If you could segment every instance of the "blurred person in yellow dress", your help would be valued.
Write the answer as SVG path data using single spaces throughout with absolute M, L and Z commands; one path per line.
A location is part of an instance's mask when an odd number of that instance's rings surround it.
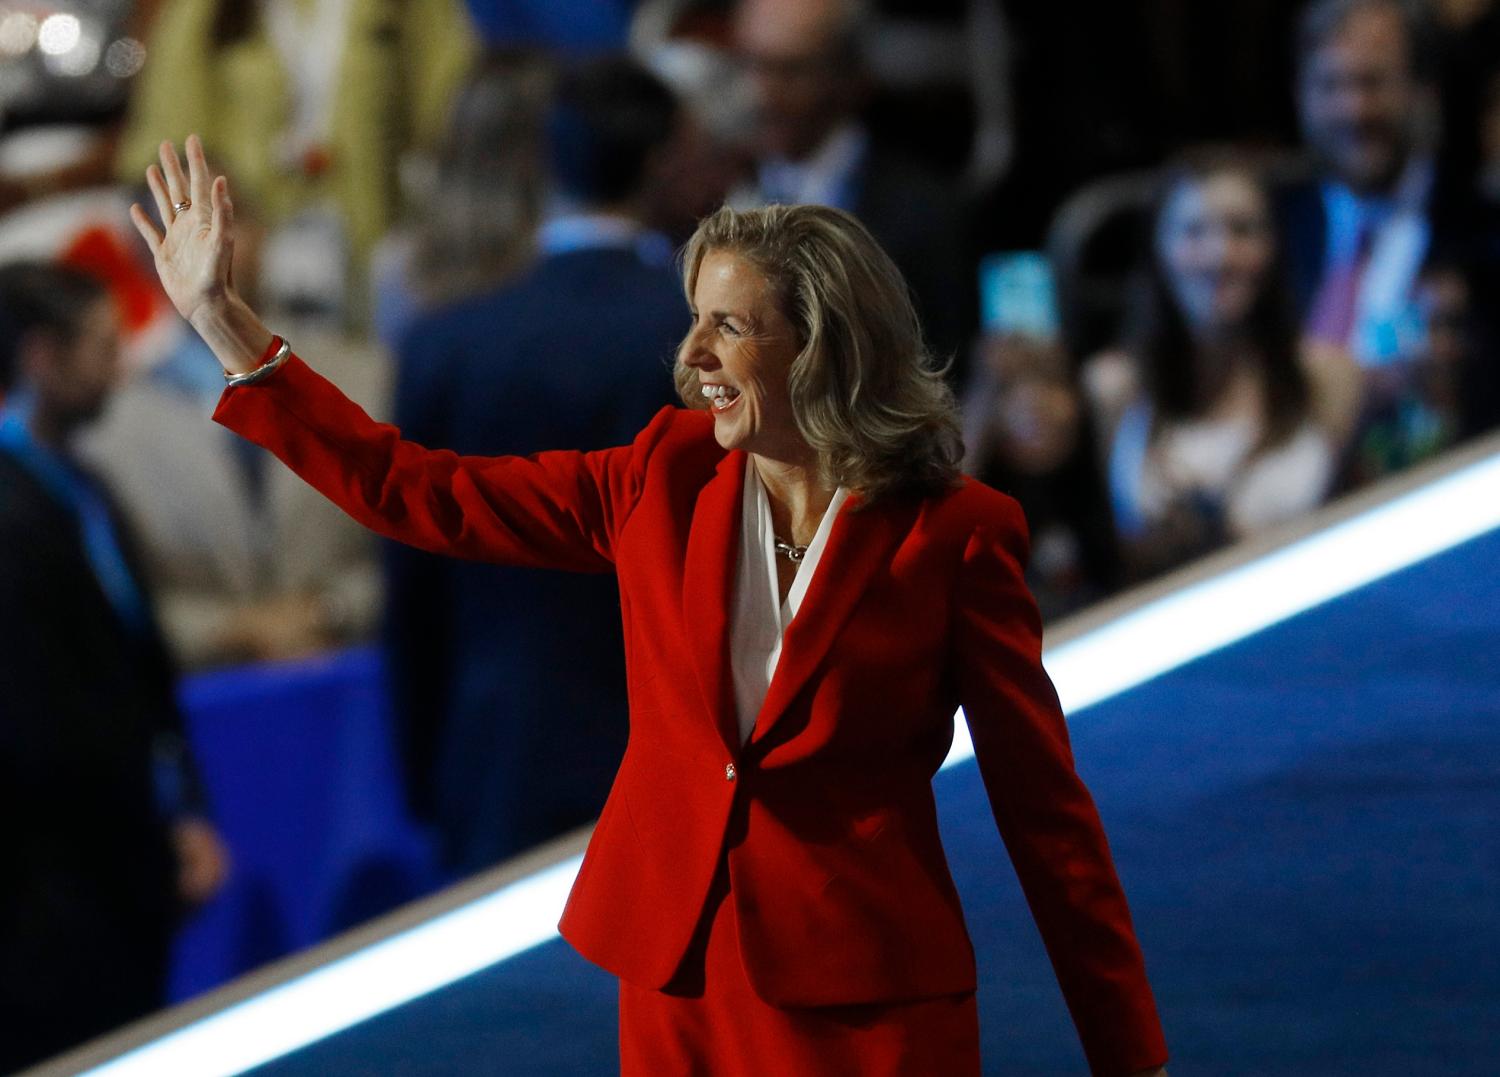
M 370 251 L 399 215 L 401 159 L 414 148 L 434 145 L 442 133 L 453 98 L 476 50 L 473 29 L 461 0 L 164 0 L 147 39 L 147 58 L 136 87 L 117 161 L 120 177 L 134 182 L 162 140 L 198 130 L 215 148 L 223 167 L 236 177 L 238 190 L 261 206 L 271 233 L 266 253 L 267 286 L 280 304 L 343 320 L 362 320 L 363 270 Z

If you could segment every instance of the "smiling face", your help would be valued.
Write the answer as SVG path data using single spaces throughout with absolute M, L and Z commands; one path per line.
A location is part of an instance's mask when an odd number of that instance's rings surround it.
M 1275 252 L 1269 206 L 1260 188 L 1246 176 L 1228 171 L 1179 182 L 1168 196 L 1157 228 L 1157 254 L 1172 295 L 1188 327 L 1195 333 L 1211 336 L 1244 324 L 1265 286 Z
M 1354 12 L 1336 32 L 1308 56 L 1299 82 L 1298 103 L 1304 130 L 1313 149 L 1339 178 L 1356 190 L 1378 192 L 1388 189 L 1398 178 L 1410 152 L 1421 92 L 1412 70 L 1412 46 L 1400 13 L 1394 8 L 1374 7 Z
M 742 449 L 783 463 L 802 463 L 811 452 L 797 427 L 790 398 L 788 375 L 800 349 L 795 328 L 783 312 L 771 283 L 753 264 L 733 252 L 709 249 L 701 260 L 692 292 L 693 324 L 679 351 L 679 362 L 693 373 L 714 417 L 715 438 L 724 449 Z

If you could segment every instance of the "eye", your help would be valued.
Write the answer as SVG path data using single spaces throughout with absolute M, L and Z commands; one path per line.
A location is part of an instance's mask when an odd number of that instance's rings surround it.
M 743 331 L 728 320 L 721 321 L 719 328 L 722 332 L 731 337 L 739 337 L 743 335 Z

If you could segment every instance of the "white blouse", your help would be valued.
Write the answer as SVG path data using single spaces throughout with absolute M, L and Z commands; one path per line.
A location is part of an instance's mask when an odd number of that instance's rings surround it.
M 736 580 L 733 593 L 730 629 L 731 667 L 741 744 L 748 740 L 766 696 L 780 656 L 785 630 L 797 613 L 822 556 L 832 525 L 849 493 L 843 486 L 837 489 L 797 570 L 785 603 L 781 603 L 776 566 L 775 537 L 767 494 L 752 461 L 747 455 Z
M 1325 435 L 1308 419 L 1289 438 L 1263 452 L 1254 452 L 1260 433 L 1259 425 L 1245 416 L 1170 423 L 1152 442 L 1152 408 L 1142 401 L 1127 410 L 1118 427 L 1109 462 L 1109 484 L 1118 527 L 1127 535 L 1136 535 L 1165 516 L 1171 508 L 1195 492 L 1212 497 L 1222 506 L 1229 535 L 1239 538 L 1301 516 L 1321 503 L 1333 481 L 1336 459 Z

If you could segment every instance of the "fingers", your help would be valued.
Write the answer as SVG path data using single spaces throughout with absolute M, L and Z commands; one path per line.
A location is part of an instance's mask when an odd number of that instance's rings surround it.
M 212 209 L 212 234 L 216 240 L 231 233 L 233 223 L 233 206 L 229 194 L 228 180 L 220 175 L 212 183 L 210 198 Z
M 189 197 L 196 205 L 209 206 L 211 197 L 210 190 L 213 185 L 213 181 L 202 143 L 196 133 L 188 136 L 186 144 L 186 152 L 189 174 Z
M 136 228 L 154 255 L 163 241 L 163 236 L 151 221 L 142 207 L 138 204 L 132 204 L 130 208 L 130 217 Z
M 159 167 L 151 164 L 146 173 L 147 184 L 152 194 L 158 212 L 158 216 L 164 227 L 170 227 L 175 215 L 172 209 L 173 201 L 167 188 L 165 179 Z
M 163 141 L 159 148 L 159 157 L 169 199 L 169 208 L 190 199 L 189 184 L 184 172 L 175 147 L 171 141 Z M 165 219 L 170 222 L 170 215 Z

